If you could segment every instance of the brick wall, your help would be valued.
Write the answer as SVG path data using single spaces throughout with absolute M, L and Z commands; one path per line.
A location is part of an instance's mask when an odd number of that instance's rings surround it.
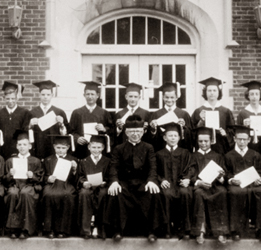
M 254 79 L 261 80 L 261 39 L 257 39 L 257 29 L 256 20 L 253 9 L 259 4 L 259 0 L 233 0 L 233 8 L 232 6 L 233 14 L 233 39 L 237 41 L 241 45 L 233 50 L 233 57 L 229 60 L 230 70 L 233 70 L 234 80 L 233 87 L 235 88 L 230 90 L 230 95 L 234 97 L 234 111 L 235 117 L 248 103 L 244 96 L 245 88 L 239 86 L 240 84 L 248 81 Z
M 22 105 L 29 109 L 33 106 L 38 105 L 39 98 L 38 97 L 38 90 L 31 83 L 44 79 L 45 79 L 45 71 L 49 69 L 49 60 L 46 56 L 43 48 L 38 47 L 38 44 L 42 42 L 45 38 L 45 0 L 17 1 L 19 6 L 23 5 L 24 10 L 22 17 L 21 26 L 22 34 L 21 38 L 17 40 L 12 37 L 12 32 L 8 20 L 8 6 L 13 5 L 15 1 L 0 0 L 0 88 L 5 80 L 9 80 L 24 85 L 25 87 L 23 98 L 19 100 L 19 105 Z M 0 108 L 4 104 L 1 92 L 0 99 Z

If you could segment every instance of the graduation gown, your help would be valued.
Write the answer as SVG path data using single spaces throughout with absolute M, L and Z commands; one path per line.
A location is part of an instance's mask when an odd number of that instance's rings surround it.
M 91 235 L 91 219 L 93 214 L 95 217 L 95 225 L 98 227 L 99 235 L 103 237 L 102 226 L 104 211 L 104 199 L 107 193 L 108 188 L 106 183 L 105 186 L 101 186 L 93 187 L 87 189 L 83 188 L 83 183 L 88 180 L 87 175 L 97 174 L 98 173 L 102 173 L 103 181 L 108 182 L 108 170 L 110 162 L 110 159 L 104 156 L 103 155 L 96 165 L 90 156 L 80 161 L 79 174 L 78 188 L 79 192 L 78 211 L 78 225 L 80 229 L 80 235 Z
M 42 188 L 41 184 L 42 184 L 43 171 L 40 160 L 38 158 L 31 156 L 27 157 L 28 163 L 28 171 L 33 171 L 33 177 L 30 179 L 14 179 L 10 174 L 10 169 L 13 168 L 13 158 L 19 158 L 15 157 L 11 158 L 6 161 L 4 181 L 5 185 L 7 189 L 7 193 L 4 198 L 6 206 L 7 214 L 7 218 L 6 227 L 12 229 L 19 229 L 28 231 L 28 235 L 33 235 L 37 228 L 37 208 L 39 196 L 39 192 Z
M 137 215 L 136 211 L 142 215 L 145 222 L 142 226 L 146 226 L 150 232 L 152 232 L 161 226 L 166 226 L 166 218 L 160 194 L 151 194 L 149 191 L 145 192 L 145 185 L 150 181 L 158 184 L 157 178 L 156 159 L 152 145 L 142 141 L 134 146 L 128 140 L 120 145 L 116 146 L 112 154 L 109 176 L 110 184 L 116 181 L 122 186 L 122 192 L 115 196 L 108 196 L 104 221 L 116 231 L 123 233 L 127 222 L 127 219 L 133 216 L 133 211 Z M 142 225 L 137 225 L 132 229 L 132 233 L 137 231 L 137 229 Z
M 0 215 L 1 213 L 0 220 L 0 227 L 2 227 L 4 226 L 5 216 L 5 210 L 4 197 L 5 193 L 4 180 L 5 164 L 4 158 L 1 155 L 0 158 Z
M 138 107 L 133 114 L 135 115 L 139 115 L 142 119 L 145 122 L 149 123 L 150 117 L 150 112 L 142 108 Z M 120 144 L 126 141 L 127 139 L 124 128 L 119 135 L 117 135 L 117 131 L 115 131 L 115 138 L 116 137 L 114 141 L 115 141 L 115 146 Z M 129 110 L 127 107 L 116 113 L 115 118 L 114 124 L 115 123 L 116 125 L 116 122 L 117 120 L 122 118 Z M 146 130 L 143 136 L 143 141 L 147 141 L 148 140 L 147 136 L 147 132 Z M 115 125 L 115 130 L 117 126 Z
M 184 135 L 184 139 L 181 139 L 178 144 L 179 147 L 187 149 L 188 149 L 191 153 L 193 149 L 192 136 L 191 132 L 192 126 L 192 124 L 190 116 L 187 112 L 177 107 L 176 107 L 174 111 L 174 112 L 178 118 L 183 118 L 185 122 L 185 126 L 183 127 Z M 154 136 L 151 132 L 150 135 L 150 142 L 153 146 L 155 151 L 156 152 L 162 149 L 166 146 L 166 142 L 163 139 L 163 133 L 158 126 L 156 134 Z M 150 122 L 153 120 L 157 119 L 164 115 L 168 113 L 168 111 L 164 108 L 162 108 L 152 114 L 151 117 Z
M 227 206 L 227 191 L 225 186 L 217 180 L 214 180 L 211 188 L 207 190 L 197 186 L 194 187 L 194 202 L 193 213 L 192 228 L 191 233 L 194 235 L 199 235 L 201 231 L 202 223 L 208 222 L 211 230 L 214 236 L 224 235 L 229 233 L 228 209 Z M 194 174 L 190 182 L 194 185 L 197 180 L 199 179 L 198 176 L 208 163 L 212 160 L 226 171 L 224 160 L 223 156 L 211 150 L 211 151 L 204 155 L 198 152 L 193 153 L 190 164 L 190 167 L 194 169 Z
M 72 116 L 71 114 L 70 124 L 71 130 L 74 137 L 76 148 L 75 152 L 75 156 L 80 159 L 86 158 L 89 154 L 90 154 L 88 148 L 87 150 L 87 145 L 79 145 L 77 142 L 78 138 L 84 136 L 83 124 L 86 123 L 91 123 L 95 122 L 103 124 L 106 130 L 106 134 L 110 135 L 111 140 L 111 144 L 112 144 L 113 134 L 113 122 L 110 113 L 107 111 L 98 106 L 96 106 L 94 110 L 90 113 L 85 104 L 84 106 L 73 111 Z
M 0 147 L 0 150 L 1 154 L 4 158 L 6 160 L 12 156 L 13 154 L 17 154 L 18 152 L 16 148 L 16 140 L 13 139 L 13 135 L 17 129 L 24 130 L 26 129 L 30 121 L 30 114 L 28 110 L 18 106 L 17 107 L 11 115 L 8 112 L 7 108 L 5 107 L 0 110 L 0 130 L 2 130 L 3 134 L 4 145 Z
M 232 149 L 234 145 L 233 132 L 231 129 L 228 129 L 228 126 L 235 125 L 235 123 L 234 118 L 232 113 L 229 109 L 222 106 L 218 106 L 213 110 L 219 112 L 220 126 L 222 128 L 226 131 L 227 135 L 228 136 L 222 136 L 218 130 L 216 130 L 216 144 L 211 145 L 211 149 L 218 153 L 225 155 L 223 154 L 225 154 Z M 191 117 L 193 125 L 193 128 L 196 128 L 200 126 L 205 126 L 205 122 L 200 120 L 200 116 L 199 115 L 202 110 L 211 111 L 213 111 L 210 107 L 206 107 L 203 105 L 195 110 Z M 197 144 L 195 141 L 196 148 L 198 148 Z
M 57 233 L 64 233 L 68 235 L 72 234 L 73 223 L 75 219 L 75 209 L 77 193 L 76 191 L 76 187 L 78 176 L 76 172 L 75 176 L 72 172 L 72 168 L 70 171 L 67 179 L 65 182 L 57 179 L 54 183 L 48 183 L 48 179 L 53 173 L 58 159 L 56 155 L 52 155 L 44 160 L 43 166 L 45 171 L 44 180 L 45 185 L 43 190 L 42 203 L 42 207 L 44 215 L 44 221 L 43 230 L 47 232 L 53 231 Z M 78 161 L 71 155 L 67 154 L 64 159 L 70 161 L 74 160 L 76 162 Z
M 229 200 L 230 206 L 230 231 L 243 234 L 248 232 L 249 226 L 249 218 L 251 209 L 251 205 L 254 209 L 254 213 L 256 213 L 256 229 L 261 229 L 261 186 L 254 186 L 254 183 L 244 188 L 239 187 L 241 186 L 228 185 Z M 249 148 L 243 158 L 235 149 L 231 151 L 225 155 L 226 166 L 228 171 L 228 180 L 235 175 L 248 168 L 254 166 L 259 174 L 261 176 L 261 155 L 257 152 Z
M 190 153 L 187 149 L 183 149 L 178 147 L 172 153 L 166 148 L 161 150 L 156 153 L 157 164 L 157 168 L 159 183 L 162 183 L 162 181 L 167 180 L 170 184 L 170 188 L 162 189 L 164 196 L 165 205 L 166 213 L 168 221 L 167 233 L 170 234 L 170 226 L 171 222 L 174 222 L 175 229 L 182 228 L 179 230 L 188 232 L 191 228 L 191 217 L 192 195 L 192 188 L 190 187 L 185 188 L 179 185 L 181 179 L 190 179 L 191 175 L 191 172 L 189 168 L 190 157 L 191 159 Z
M 60 134 L 60 127 L 57 123 L 48 129 L 42 132 L 38 125 L 33 126 L 34 135 L 34 139 L 35 141 L 33 145 L 33 151 L 35 156 L 42 160 L 43 159 L 55 153 L 53 147 L 52 138 L 47 135 Z M 67 132 L 69 132 L 69 126 L 68 121 L 66 115 L 64 111 L 54 106 L 52 106 L 48 109 L 47 113 L 54 112 L 56 116 L 62 116 L 64 120 L 64 124 L 67 129 Z M 40 106 L 37 106 L 30 111 L 32 117 L 30 118 L 39 118 L 43 116 L 44 116 L 44 112 Z

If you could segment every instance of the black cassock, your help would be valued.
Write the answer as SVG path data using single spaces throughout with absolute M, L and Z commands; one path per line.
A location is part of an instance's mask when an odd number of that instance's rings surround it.
M 199 235 L 201 231 L 202 223 L 208 222 L 211 230 L 214 236 L 224 235 L 229 233 L 228 209 L 227 206 L 227 190 L 225 186 L 217 180 L 214 180 L 211 188 L 207 190 L 197 186 L 195 186 L 194 191 L 194 203 L 193 212 L 192 227 L 191 234 L 195 235 Z M 199 152 L 193 153 L 191 160 L 190 167 L 194 169 L 194 175 L 191 179 L 191 183 L 194 185 L 197 180 L 200 173 L 206 166 L 211 160 L 212 160 L 226 171 L 224 164 L 224 159 L 222 155 L 215 152 L 212 150 L 204 155 Z
M 88 180 L 87 175 L 97 174 L 102 172 L 103 180 L 107 183 L 108 179 L 107 180 L 108 173 L 107 173 L 110 163 L 110 159 L 104 156 L 98 161 L 96 166 L 92 159 L 89 155 L 86 159 L 81 160 L 79 170 L 79 176 L 78 187 L 79 191 L 78 214 L 78 225 L 80 229 L 80 235 L 91 235 L 91 219 L 93 214 L 95 217 L 95 224 L 98 228 L 98 232 L 101 237 L 103 236 L 102 225 L 103 221 L 104 209 L 104 202 L 108 187 L 107 188 L 107 184 L 103 186 L 92 187 L 87 189 L 83 188 L 83 183 Z
M 142 108 L 138 107 L 133 114 L 135 115 L 139 115 L 142 119 L 145 122 L 149 123 L 150 117 L 150 112 Z M 115 146 L 120 144 L 126 141 L 127 139 L 124 128 L 118 136 L 117 135 L 117 131 L 116 131 L 115 132 Z M 115 130 L 116 130 L 116 121 L 124 116 L 129 110 L 128 108 L 125 108 L 117 113 L 116 112 L 115 119 Z M 143 136 L 143 141 L 147 141 L 148 140 L 147 135 L 147 130 L 146 130 Z
M 95 122 L 103 124 L 106 130 L 106 133 L 110 136 L 111 140 L 111 145 L 113 142 L 113 122 L 110 113 L 107 111 L 98 106 L 96 106 L 94 110 L 90 113 L 85 104 L 85 106 L 84 106 L 73 111 L 70 121 L 70 125 L 75 142 L 76 147 L 75 156 L 80 159 L 82 159 L 86 157 L 90 154 L 87 145 L 81 145 L 77 143 L 78 138 L 84 136 L 83 124 L 86 123 L 93 123 Z
M 252 184 L 242 189 L 240 186 L 229 185 L 228 188 L 230 208 L 230 231 L 238 233 L 243 234 L 248 232 L 249 226 L 249 220 L 250 212 L 252 211 L 255 213 L 251 215 L 251 219 L 252 218 L 256 217 L 256 229 L 261 229 L 261 186 L 255 186 Z M 242 157 L 237 151 L 233 150 L 225 155 L 226 166 L 228 171 L 228 180 L 235 175 L 248 168 L 254 166 L 259 174 L 261 176 L 261 155 L 257 152 L 249 148 L 245 155 Z
M 192 124 L 190 116 L 187 112 L 177 107 L 176 107 L 174 111 L 174 112 L 178 118 L 183 118 L 185 122 L 185 126 L 183 127 L 184 135 L 184 139 L 181 139 L 178 144 L 179 147 L 187 149 L 188 149 L 191 153 L 193 148 L 192 133 L 191 135 Z M 156 134 L 154 136 L 151 132 L 150 135 L 150 140 L 149 142 L 153 145 L 155 152 L 159 151 L 165 147 L 166 143 L 163 139 L 163 134 L 159 127 L 158 126 Z M 164 115 L 168 113 L 168 111 L 164 108 L 163 108 L 151 114 L 151 118 L 150 121 L 157 119 Z
M 29 179 L 14 179 L 10 174 L 10 169 L 13 168 L 13 159 L 19 157 L 14 157 L 7 160 L 5 170 L 4 182 L 7 189 L 7 193 L 4 198 L 6 206 L 7 214 L 7 218 L 6 227 L 12 229 L 16 229 L 27 230 L 29 235 L 32 235 L 36 232 L 38 224 L 38 215 L 37 210 L 38 206 L 39 194 L 42 188 L 41 184 L 42 184 L 43 171 L 41 163 L 39 159 L 30 155 L 27 159 L 28 161 L 28 171 L 33 171 L 33 178 Z
M 162 189 L 165 199 L 165 205 L 166 213 L 168 221 L 168 234 L 170 234 L 170 223 L 174 221 L 174 227 L 179 230 L 179 227 L 182 233 L 191 231 L 191 221 L 192 191 L 192 187 L 187 187 L 187 188 L 180 186 L 180 180 L 185 179 L 190 179 L 192 173 L 189 168 L 190 157 L 190 153 L 188 150 L 177 147 L 172 153 L 166 148 L 165 148 L 157 152 L 156 154 L 158 173 L 159 182 L 166 180 L 170 183 L 170 188 Z
M 136 224 L 132 231 L 132 233 L 137 231 L 141 226 L 146 226 L 148 232 L 152 232 L 161 226 L 166 226 L 166 218 L 163 205 L 161 199 L 162 198 L 160 193 L 152 194 L 149 191 L 145 192 L 145 186 L 149 181 L 158 184 L 156 166 L 156 159 L 152 145 L 142 141 L 134 146 L 128 141 L 120 145 L 116 146 L 112 154 L 110 173 L 110 183 L 117 181 L 122 188 L 122 192 L 115 196 L 108 196 L 104 221 L 108 225 L 116 231 L 123 233 L 126 226 L 127 220 L 131 216 L 133 217 L 140 213 L 145 223 L 144 225 Z
M 57 123 L 48 129 L 42 132 L 38 125 L 33 126 L 34 136 L 35 143 L 34 141 L 33 147 L 34 155 L 40 159 L 42 160 L 43 159 L 53 154 L 54 154 L 54 150 L 52 141 L 52 137 L 48 136 L 49 135 L 55 135 L 60 134 L 60 127 Z M 68 121 L 66 115 L 64 111 L 54 106 L 52 106 L 48 109 L 47 113 L 54 112 L 56 116 L 62 116 L 64 120 L 64 124 L 67 128 L 67 132 L 69 132 L 69 126 Z M 32 117 L 30 118 L 40 118 L 45 115 L 41 107 L 37 106 L 30 111 Z
M 49 232 L 53 231 L 57 233 L 64 233 L 68 235 L 72 234 L 74 222 L 76 217 L 76 212 L 75 210 L 77 194 L 76 187 L 78 176 L 77 172 L 74 176 L 71 169 L 67 178 L 66 182 L 56 179 L 54 183 L 48 183 L 47 181 L 49 177 L 53 174 L 58 159 L 56 155 L 53 155 L 43 160 L 45 161 L 43 162 L 45 172 L 44 179 L 45 186 L 44 186 L 42 199 L 43 221 L 44 222 L 43 229 L 44 231 Z M 72 156 L 67 154 L 63 159 L 70 161 L 74 160 L 77 164 L 77 160 Z
M 6 160 L 12 156 L 12 154 L 17 154 L 18 152 L 16 148 L 16 140 L 13 139 L 13 135 L 17 129 L 24 130 L 26 129 L 30 121 L 30 114 L 28 110 L 18 106 L 11 115 L 10 115 L 5 107 L 0 110 L 0 130 L 2 130 L 3 134 L 4 145 L 0 147 L 0 150 L 1 154 L 4 158 Z
M 219 112 L 220 127 L 224 129 L 226 131 L 227 135 L 228 136 L 222 136 L 218 130 L 216 130 L 216 144 L 211 145 L 211 149 L 220 154 L 225 154 L 233 148 L 234 144 L 233 133 L 232 129 L 229 129 L 228 126 L 231 126 L 235 124 L 234 118 L 232 113 L 229 109 L 222 106 L 221 106 L 214 108 L 214 111 L 220 111 Z M 203 105 L 195 110 L 191 117 L 193 125 L 193 129 L 201 126 L 205 126 L 205 122 L 201 120 L 199 115 L 202 110 L 211 111 L 213 111 L 212 109 Z M 195 141 L 195 145 L 197 144 Z

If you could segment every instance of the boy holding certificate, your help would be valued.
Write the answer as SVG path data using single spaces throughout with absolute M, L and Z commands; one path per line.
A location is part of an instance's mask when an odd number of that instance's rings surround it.
M 235 240 L 239 240 L 241 235 L 246 232 L 248 232 L 249 226 L 249 215 L 253 208 L 255 212 L 257 236 L 260 238 L 261 221 L 261 178 L 257 176 L 261 174 L 261 157 L 259 153 L 253 150 L 248 148 L 248 144 L 250 141 L 250 128 L 237 125 L 239 126 L 234 126 L 235 136 L 234 138 L 235 142 L 235 148 L 225 155 L 226 166 L 228 171 L 228 187 L 230 207 L 230 229 Z M 250 179 L 249 185 L 245 187 L 241 186 L 242 182 L 237 175 L 243 171 L 248 169 L 254 167 L 258 173 L 255 175 L 246 173 L 244 177 Z
M 45 171 L 44 180 L 45 185 L 43 191 L 42 203 L 44 223 L 43 226 L 43 230 L 47 235 L 47 237 L 51 239 L 55 237 L 62 238 L 71 235 L 73 224 L 75 217 L 75 206 L 77 194 L 76 187 L 78 178 L 77 171 L 77 160 L 68 153 L 70 146 L 70 136 L 53 135 L 54 137 L 54 146 L 55 153 L 44 160 L 43 166 Z
M 211 150 L 211 142 L 213 142 L 215 136 L 212 128 L 201 127 L 196 130 L 197 137 L 197 141 L 199 148 L 192 156 L 191 160 L 190 167 L 194 169 L 194 174 L 190 181 L 194 186 L 194 201 L 192 227 L 191 234 L 196 235 L 196 239 L 199 244 L 204 244 L 204 236 L 206 233 L 206 222 L 209 222 L 209 226 L 214 236 L 218 237 L 218 241 L 222 243 L 226 243 L 226 236 L 229 232 L 229 228 L 227 204 L 227 191 L 224 185 L 225 180 L 224 177 L 226 169 L 225 169 L 223 156 Z M 211 181 L 203 177 L 203 170 L 208 172 L 204 176 L 209 177 L 214 171 L 216 175 L 213 175 Z
M 174 123 L 169 123 L 162 127 L 165 128 L 163 139 L 166 141 L 166 147 L 156 153 L 158 178 L 164 197 L 166 213 L 168 221 L 166 238 L 171 237 L 171 223 L 173 223 L 176 230 L 180 229 L 179 233 L 182 238 L 185 233 L 184 239 L 189 239 L 189 235 L 191 228 L 191 216 L 192 196 L 192 190 L 189 186 L 190 182 L 191 172 L 189 168 L 190 153 L 187 149 L 183 149 L 177 146 L 181 136 L 181 125 Z
M 5 185 L 7 189 L 7 193 L 5 197 L 5 200 L 7 212 L 7 219 L 6 226 L 10 231 L 11 238 L 14 239 L 20 234 L 19 238 L 24 239 L 34 234 L 37 228 L 37 210 L 39 195 L 39 193 L 42 189 L 41 183 L 42 181 L 43 171 L 40 160 L 30 155 L 29 150 L 31 149 L 31 145 L 29 141 L 29 136 L 27 131 L 21 131 L 17 130 L 13 137 L 17 140 L 17 148 L 19 153 L 18 155 L 7 160 L 6 165 L 4 180 Z
M 91 231 L 91 219 L 94 214 L 95 216 L 95 223 L 98 228 L 98 236 L 103 238 L 105 237 L 104 232 L 102 227 L 104 208 L 104 199 L 107 193 L 107 171 L 110 163 L 110 159 L 102 155 L 102 152 L 105 147 L 106 143 L 106 137 L 101 135 L 93 135 L 90 140 L 88 148 L 91 154 L 86 159 L 81 160 L 79 168 L 79 178 L 78 185 L 79 193 L 78 216 L 78 225 L 80 229 L 80 233 L 84 239 L 88 239 L 95 236 Z

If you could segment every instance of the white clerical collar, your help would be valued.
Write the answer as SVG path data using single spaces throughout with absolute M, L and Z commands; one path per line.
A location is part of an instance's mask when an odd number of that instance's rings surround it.
M 97 104 L 92 105 L 94 106 L 88 106 L 90 105 L 86 104 L 87 109 L 92 111 L 96 108 Z
M 14 108 L 11 109 L 9 108 L 8 107 L 7 105 L 6 108 L 9 114 L 14 112 L 17 107 L 17 105 L 15 105 Z
M 248 147 L 246 147 L 242 150 L 239 148 L 237 144 L 235 144 L 235 151 L 239 153 L 241 156 L 242 154 L 241 152 L 243 152 L 243 155 L 244 156 L 248 150 Z
M 19 158 L 24 159 L 29 157 L 30 155 L 29 151 L 26 155 L 21 155 L 19 152 L 18 156 Z
M 261 113 L 261 105 L 258 106 L 258 111 L 257 112 L 252 108 L 250 104 L 246 106 L 245 109 L 246 110 L 252 113 L 255 113 L 257 115 L 259 113 Z
M 210 108 L 214 110 L 216 108 L 220 107 L 221 105 L 222 104 L 218 101 L 216 102 L 215 107 L 211 106 L 207 100 L 203 105 L 204 106 L 208 108 Z
M 127 105 L 127 108 L 129 111 L 133 110 L 133 112 L 131 113 L 133 113 L 137 110 L 139 106 L 138 105 L 134 107 L 132 107 L 129 105 Z
M 171 147 L 168 145 L 166 145 L 166 149 L 171 152 Z M 176 145 L 172 147 L 173 149 L 173 151 L 177 149 L 178 147 L 178 145 Z
M 141 139 L 139 142 L 135 143 L 131 142 L 128 140 L 128 142 L 134 146 L 135 146 L 141 142 Z
M 96 160 L 95 157 L 92 153 L 90 156 L 92 158 L 93 162 L 97 162 L 97 158 Z M 98 158 L 98 162 L 102 157 L 102 154 L 99 154 Z
M 48 113 L 47 112 L 51 107 L 53 105 L 49 104 L 45 106 L 41 103 L 40 106 L 44 113 Z
M 64 158 L 68 155 L 66 154 L 62 156 L 60 156 L 56 154 L 56 157 L 59 158 Z
M 168 111 L 174 111 L 176 108 L 176 104 L 174 104 L 174 105 L 170 107 L 166 105 L 164 105 L 164 108 Z
M 210 152 L 211 150 L 211 148 L 210 148 L 206 151 L 201 150 L 203 149 L 198 149 L 198 152 L 202 154 L 203 155 L 204 155 Z

